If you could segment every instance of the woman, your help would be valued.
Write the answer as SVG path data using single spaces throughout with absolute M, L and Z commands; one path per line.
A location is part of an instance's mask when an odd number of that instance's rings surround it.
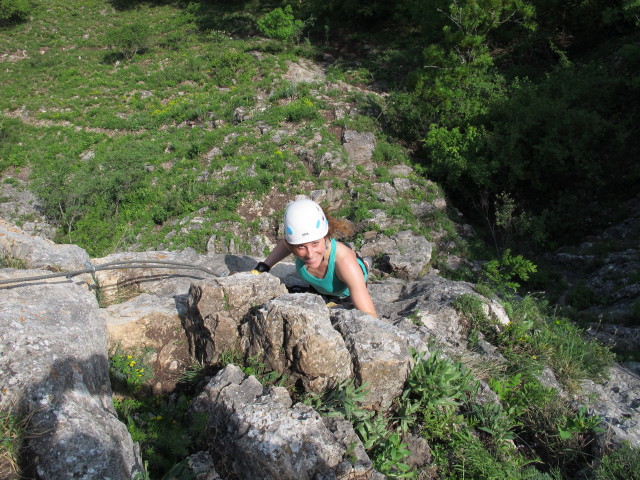
M 359 258 L 349 246 L 335 240 L 332 236 L 343 224 L 326 216 L 320 206 L 314 201 L 307 199 L 301 199 L 288 204 L 284 216 L 284 236 L 265 260 L 256 266 L 254 273 L 267 272 L 280 261 L 292 253 L 296 258 L 295 262 L 298 275 L 321 294 L 343 298 L 349 297 L 356 308 L 375 317 L 377 315 L 366 285 L 370 260 Z

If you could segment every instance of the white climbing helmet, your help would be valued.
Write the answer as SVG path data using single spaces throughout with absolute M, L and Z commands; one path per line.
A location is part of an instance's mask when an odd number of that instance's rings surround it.
M 317 240 L 325 237 L 328 232 L 328 221 L 322 209 L 316 202 L 305 198 L 293 202 L 288 205 L 284 214 L 284 230 L 285 240 L 291 244 L 301 244 Z

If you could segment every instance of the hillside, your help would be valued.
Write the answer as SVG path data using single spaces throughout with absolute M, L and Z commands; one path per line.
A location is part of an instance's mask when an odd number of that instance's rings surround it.
M 581 381 L 598 380 L 613 356 L 583 338 L 573 319 L 626 360 L 637 360 L 639 234 L 637 188 L 637 87 L 631 80 L 638 67 L 631 1 L 611 6 L 612 27 L 598 37 L 599 48 L 583 43 L 597 24 L 563 24 L 565 35 L 554 33 L 551 60 L 540 46 L 547 31 L 557 32 L 544 11 L 538 11 L 538 33 L 525 38 L 519 26 L 478 37 L 492 49 L 464 53 L 465 71 L 415 39 L 444 46 L 443 40 L 422 35 L 429 25 L 406 24 L 415 36 L 393 35 L 398 13 L 349 1 L 331 12 L 317 2 L 302 2 L 276 26 L 260 23 L 280 6 L 261 1 L 242 4 L 116 1 L 0 3 L 0 13 L 14 3 L 30 13 L 0 19 L 0 176 L 2 183 L 0 217 L 31 235 L 78 246 L 93 260 L 128 254 L 143 255 L 234 256 L 246 270 L 270 251 L 281 234 L 282 208 L 297 195 L 307 195 L 355 225 L 356 235 L 345 240 L 375 259 L 371 290 L 388 323 L 428 328 L 451 320 L 429 315 L 420 299 L 440 281 L 466 283 L 486 300 L 502 301 L 515 328 L 496 334 L 467 296 L 448 298 L 460 320 L 464 343 L 499 349 L 510 363 L 490 388 L 503 388 L 501 402 L 512 407 L 505 424 L 483 425 L 478 416 L 504 421 L 465 402 L 461 409 L 442 409 L 450 418 L 422 418 L 419 431 L 430 421 L 455 426 L 459 415 L 472 424 L 472 437 L 481 439 L 501 478 L 534 478 L 505 469 L 509 461 L 542 461 L 541 474 L 570 479 L 576 467 L 592 475 L 611 445 L 595 445 L 597 419 L 563 402 L 554 412 L 536 410 L 532 404 L 548 398 L 537 376 L 552 370 L 570 395 Z M 459 448 L 473 448 L 440 432 L 429 438 L 441 453 L 431 465 L 445 478 L 458 478 Z M 402 456 L 400 440 L 382 436 L 387 444 L 366 448 L 377 468 L 385 464 L 395 476 Z M 50 262 L 36 265 L 4 248 L 1 268 L 58 268 Z M 104 304 L 133 301 L 125 288 L 120 299 L 97 298 Z M 514 442 L 524 457 L 503 449 L 501 441 Z M 601 102 L 589 103 L 593 91 L 607 91 Z M 555 81 L 575 85 L 574 92 L 557 90 Z M 443 332 L 431 333 L 431 338 L 456 343 Z M 525 71 L 525 57 L 528 63 L 529 83 L 515 79 Z M 260 370 L 244 356 L 244 372 Z M 430 77 L 430 71 L 453 72 L 451 77 Z M 135 297 L 146 290 L 133 280 Z M 429 479 L 430 467 L 413 473 Z M 183 358 L 179 366 L 188 373 L 190 363 Z M 602 62 L 615 50 L 618 61 Z M 614 112 L 627 103 L 625 116 Z M 468 40 L 452 35 L 458 46 Z M 165 467 L 151 466 L 155 476 Z M 574 458 L 562 449 L 579 451 Z M 291 289 L 291 279 L 280 278 Z

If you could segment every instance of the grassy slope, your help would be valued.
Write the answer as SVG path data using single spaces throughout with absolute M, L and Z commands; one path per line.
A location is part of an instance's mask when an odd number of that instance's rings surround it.
M 256 231 L 259 223 L 237 212 L 244 197 L 255 201 L 276 190 L 291 195 L 317 189 L 343 189 L 348 179 L 357 192 L 358 206 L 345 196 L 341 213 L 358 220 L 371 208 L 387 209 L 407 227 L 427 233 L 400 204 L 392 210 L 377 201 L 370 187 L 372 182 L 391 179 L 384 168 L 369 176 L 360 171 L 321 179 L 295 153 L 310 146 L 318 157 L 326 152 L 338 158 L 345 155 L 331 127 L 352 123 L 354 128 L 377 129 L 375 122 L 357 115 L 332 124 L 333 102 L 346 101 L 362 110 L 379 98 L 372 100 L 364 93 L 347 93 L 330 84 L 295 86 L 282 79 L 287 60 L 316 53 L 310 45 L 285 48 L 254 37 L 231 38 L 227 32 L 200 29 L 203 23 L 225 25 L 231 29 L 247 30 L 252 23 L 248 13 L 192 11 L 167 5 L 116 10 L 109 2 L 54 2 L 40 2 L 31 21 L 2 31 L 0 51 L 16 57 L 4 60 L 0 77 L 4 89 L 0 102 L 4 140 L 0 149 L 0 170 L 7 176 L 30 176 L 32 187 L 41 197 L 47 214 L 61 225 L 58 241 L 79 244 L 95 256 L 125 249 L 193 247 L 202 252 L 211 234 L 233 237 L 246 252 L 249 247 L 242 233 L 219 230 L 220 222 L 236 221 L 234 228 Z M 149 32 L 139 52 L 111 47 L 113 32 L 130 26 L 137 31 L 145 25 Z M 407 202 L 433 199 L 438 189 L 416 176 Z M 380 141 L 382 167 L 409 161 L 400 149 Z M 206 218 L 200 230 L 182 229 L 179 220 L 197 215 Z M 237 125 L 233 123 L 234 110 L 240 106 L 252 114 L 250 119 Z M 333 69 L 334 79 L 347 79 L 349 74 Z M 258 134 L 257 124 L 267 127 L 268 134 Z M 274 134 L 285 125 L 285 134 Z
M 399 222 L 394 228 L 412 228 L 428 236 L 435 229 L 451 230 L 452 221 L 436 214 L 417 223 L 407 204 L 430 201 L 440 193 L 438 187 L 413 174 L 413 188 L 393 206 L 379 202 L 371 185 L 390 180 L 389 167 L 409 161 L 400 148 L 386 142 L 372 118 L 357 113 L 335 122 L 335 104 L 347 102 L 362 113 L 383 100 L 363 91 L 349 92 L 332 84 L 294 86 L 282 78 L 289 60 L 314 56 L 315 49 L 308 45 L 285 48 L 253 37 L 231 36 L 220 29 L 251 32 L 251 14 L 240 11 L 194 12 L 169 5 L 147 5 L 121 11 L 106 1 L 65 2 L 56 0 L 38 3 L 31 21 L 0 31 L 0 79 L 3 91 L 0 101 L 2 140 L 0 147 L 0 170 L 6 183 L 25 177 L 39 194 L 48 214 L 60 222 L 59 241 L 79 244 L 95 256 L 126 249 L 193 247 L 202 252 L 210 235 L 235 236 L 242 249 L 249 249 L 248 235 L 264 229 L 242 212 L 241 205 L 278 194 L 287 197 L 321 188 L 344 192 L 340 212 L 355 221 L 365 218 L 371 208 L 380 208 Z M 374 173 L 346 170 L 346 175 L 323 177 L 296 154 L 301 149 L 309 149 L 318 156 L 327 153 L 337 158 L 345 155 L 333 130 L 343 126 L 375 132 L 379 139 Z M 150 27 L 145 49 L 127 57 L 109 46 L 109 31 L 141 23 Z M 363 81 L 361 72 L 332 67 L 329 80 Z M 198 216 L 204 218 L 200 229 L 183 229 L 182 220 Z M 239 106 L 253 114 L 248 120 L 235 125 L 232 117 Z M 438 422 L 448 427 L 460 420 L 452 417 Z M 273 212 L 268 230 L 272 230 L 279 213 Z M 459 442 L 461 455 L 472 438 Z M 456 447 L 445 442 L 442 455 Z M 523 343 L 514 333 L 513 344 Z M 268 133 L 260 135 L 258 124 Z

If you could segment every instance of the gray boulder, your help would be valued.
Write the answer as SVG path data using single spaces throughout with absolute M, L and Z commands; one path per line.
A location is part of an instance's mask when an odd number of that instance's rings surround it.
M 373 152 L 375 148 L 376 140 L 375 135 L 371 132 L 365 132 L 361 133 L 354 130 L 344 130 L 342 137 L 342 144 L 348 155 L 350 162 L 356 165 L 362 166 L 368 171 L 372 171 L 374 167 L 372 160 Z
M 640 376 L 632 371 L 616 364 L 609 371 L 609 378 L 601 383 L 586 380 L 582 382 L 582 388 L 579 401 L 584 405 L 588 406 L 590 413 L 600 416 L 602 425 L 604 431 L 598 436 L 598 446 L 604 451 L 613 445 L 617 445 L 625 441 L 636 447 L 640 446 Z
M 0 330 L 2 334 L 0 349 L 0 406 L 31 418 L 25 452 L 25 464 L 31 466 L 33 475 L 39 478 L 64 479 L 93 478 L 130 479 L 143 470 L 140 457 L 125 426 L 117 418 L 112 401 L 107 358 L 107 336 L 103 319 L 99 314 L 96 298 L 81 284 L 65 279 L 54 280 L 0 287 Z M 46 273 L 41 270 L 18 271 L 5 269 L 0 271 L 1 278 L 34 276 Z
M 250 273 L 239 273 L 235 275 L 219 278 L 215 278 L 191 285 L 188 292 L 186 327 L 187 336 L 193 356 L 202 362 L 217 360 L 222 353 L 242 350 L 240 343 L 240 327 L 252 307 L 260 306 L 269 300 L 287 292 L 286 288 L 277 277 L 269 274 L 254 275 Z
M 385 234 L 379 234 L 365 243 L 360 250 L 363 256 L 382 257 L 375 263 L 377 267 L 384 271 L 392 274 L 399 278 L 407 280 L 415 280 L 420 278 L 428 272 L 434 244 L 410 231 L 401 231 L 388 238 Z
M 319 392 L 351 377 L 352 371 L 351 357 L 340 334 L 332 327 L 329 315 L 329 310 L 320 296 L 311 294 L 285 294 L 269 302 L 265 308 L 258 310 L 245 327 L 244 333 L 249 345 L 249 354 L 263 359 L 265 364 L 274 370 L 301 380 L 307 391 Z
M 406 341 L 402 331 L 393 325 L 356 310 L 337 309 L 332 312 L 331 318 L 335 327 L 341 334 L 351 355 L 353 365 L 354 375 L 359 385 L 365 385 L 368 392 L 363 406 L 384 410 L 388 409 L 396 398 L 401 394 L 406 379 L 413 365 L 413 361 Z
M 212 378 L 203 391 L 192 403 L 190 410 L 191 415 L 205 414 L 207 421 L 206 436 L 212 456 L 224 455 L 237 478 L 251 480 L 298 480 L 352 478 L 373 479 L 380 480 L 384 477 L 373 470 L 371 462 L 350 423 L 337 418 L 323 419 L 312 408 L 300 403 L 292 405 L 287 393 L 267 390 L 253 377 L 246 376 L 237 366 L 229 365 Z
M 39 268 L 61 272 L 85 269 L 90 256 L 81 248 L 75 245 L 64 245 L 56 244 L 48 239 L 32 236 L 21 229 L 0 219 L 0 256 L 7 257 L 23 262 L 26 267 L 35 269 Z

